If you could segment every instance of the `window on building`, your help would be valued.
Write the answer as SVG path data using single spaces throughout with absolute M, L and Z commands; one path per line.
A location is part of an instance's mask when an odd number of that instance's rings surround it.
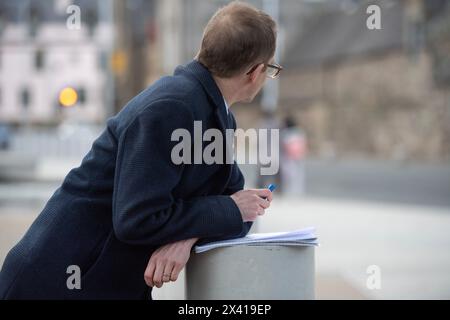
M 22 88 L 22 89 L 20 92 L 20 101 L 23 108 L 26 109 L 29 107 L 31 98 L 29 89 L 25 87 L 26 88 Z
M 35 38 L 37 34 L 41 21 L 42 17 L 40 10 L 36 5 L 31 5 L 28 15 L 28 23 L 29 33 L 30 37 Z
M 78 101 L 80 105 L 85 105 L 86 103 L 86 99 L 87 99 L 86 95 L 86 91 L 84 87 L 82 87 L 78 89 Z
M 37 49 L 35 53 L 35 62 L 34 60 L 35 69 L 38 70 L 38 71 L 43 69 L 44 67 L 44 62 L 45 54 L 43 49 Z

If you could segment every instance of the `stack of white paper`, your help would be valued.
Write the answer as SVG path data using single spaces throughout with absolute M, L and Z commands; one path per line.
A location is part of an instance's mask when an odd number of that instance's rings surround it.
M 250 234 L 242 238 L 213 242 L 199 246 L 195 246 L 194 251 L 198 253 L 204 252 L 215 248 L 239 245 L 250 245 L 254 246 L 263 245 L 272 245 L 295 246 L 317 246 L 318 244 L 317 238 L 315 234 L 315 230 L 312 226 L 308 228 L 302 229 L 289 232 L 261 233 Z

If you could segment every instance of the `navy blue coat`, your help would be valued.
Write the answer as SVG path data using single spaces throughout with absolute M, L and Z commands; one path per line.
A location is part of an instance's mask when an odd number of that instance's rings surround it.
M 106 128 L 96 140 L 80 166 L 71 170 L 22 239 L 8 254 L 0 274 L 0 299 L 149 299 L 151 293 L 144 281 L 144 272 L 152 252 L 159 246 L 180 240 L 196 237 L 202 242 L 244 236 L 252 224 L 243 222 L 239 209 L 229 195 L 243 189 L 244 179 L 236 164 L 187 164 L 175 165 L 171 160 L 171 150 L 179 142 L 171 140 L 171 133 L 178 128 L 185 128 L 193 135 L 194 121 L 202 121 L 203 130 L 218 128 L 225 134 L 225 129 L 236 127 L 233 115 L 228 116 L 221 93 L 209 71 L 196 60 L 184 66 L 178 66 L 173 76 L 164 77 L 135 97 L 115 116 L 108 119 Z M 81 289 L 67 289 L 66 281 L 69 276 L 66 272 L 69 265 L 78 265 L 81 270 Z

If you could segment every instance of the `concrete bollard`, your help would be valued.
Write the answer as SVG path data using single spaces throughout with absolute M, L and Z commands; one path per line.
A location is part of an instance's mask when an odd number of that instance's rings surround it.
M 186 299 L 191 300 L 209 300 L 232 299 L 240 300 L 287 299 L 296 299 L 303 300 L 315 298 L 315 272 L 314 247 L 298 246 L 277 246 L 273 245 L 255 246 L 241 245 L 214 249 L 200 254 L 193 253 L 186 267 Z

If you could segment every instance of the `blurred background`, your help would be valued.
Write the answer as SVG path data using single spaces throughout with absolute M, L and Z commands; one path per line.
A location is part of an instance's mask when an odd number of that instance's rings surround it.
M 450 101 L 450 0 L 387 0 L 383 1 L 345 0 L 254 0 L 249 2 L 269 13 L 279 24 L 277 60 L 284 68 L 279 80 L 269 80 L 263 91 L 252 104 L 232 106 L 240 128 L 280 128 L 280 172 L 273 176 L 259 176 L 259 165 L 241 165 L 248 188 L 278 183 L 273 205 L 254 227 L 253 232 L 285 231 L 310 226 L 316 226 L 321 245 L 316 251 L 316 269 L 317 299 L 450 299 Z M 21 237 L 71 168 L 78 166 L 94 140 L 104 128 L 106 120 L 121 110 L 128 100 L 162 76 L 171 74 L 177 65 L 189 62 L 198 50 L 204 26 L 215 11 L 229 1 L 208 0 L 0 0 L 0 266 L 8 251 Z M 155 292 L 155 299 L 183 298 L 183 280 Z M 372 3 L 380 8 L 381 30 L 367 28 L 367 9 Z M 367 287 L 368 267 L 379 266 L 381 289 Z

